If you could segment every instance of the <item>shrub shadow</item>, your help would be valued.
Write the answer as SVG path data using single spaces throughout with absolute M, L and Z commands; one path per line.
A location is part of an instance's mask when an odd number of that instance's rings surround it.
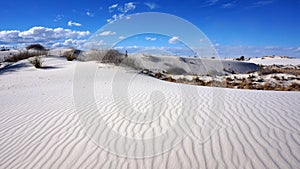
M 25 63 L 21 63 L 17 64 L 12 64 L 4 66 L 6 67 L 0 68 L 0 75 L 7 73 L 9 73 L 16 72 L 18 69 L 26 67 L 30 67 L 31 66 Z
M 10 64 L 5 66 L 1 68 L 0 69 L 0 75 L 6 74 L 9 73 L 17 72 L 18 70 L 22 68 L 31 67 L 31 65 L 27 63 L 21 63 L 17 64 Z M 57 69 L 62 67 L 52 66 L 43 66 L 40 68 L 37 69 L 49 70 L 52 69 Z

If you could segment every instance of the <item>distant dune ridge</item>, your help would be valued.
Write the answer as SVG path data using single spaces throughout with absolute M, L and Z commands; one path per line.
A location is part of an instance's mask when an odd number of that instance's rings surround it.
M 188 58 L 183 57 L 165 56 L 161 57 L 157 56 L 145 55 L 138 55 L 134 55 L 130 56 L 132 60 L 133 59 L 144 69 L 154 69 L 164 71 L 170 74 L 178 74 L 189 75 L 193 74 L 198 75 L 213 75 L 224 74 L 228 71 L 234 71 L 237 73 L 244 73 L 253 72 L 259 70 L 259 66 L 255 64 L 251 63 L 247 63 L 235 61 L 222 60 L 214 59 L 210 59 Z
M 300 92 L 242 90 L 199 86 L 167 82 L 141 74 L 139 70 L 130 69 L 125 67 L 91 61 L 90 62 L 68 61 L 60 56 L 61 51 L 56 51 L 47 57 L 43 57 L 46 69 L 37 69 L 30 64 L 28 60 L 22 60 L 0 71 L 0 168 L 73 168 L 143 168 L 147 169 L 166 168 L 281 168 L 299 168 L 300 164 L 300 101 Z M 224 61 L 204 59 L 202 63 L 195 59 L 143 56 L 136 58 L 132 65 L 145 69 L 158 69 L 175 73 L 206 73 L 210 70 L 218 70 L 210 73 L 230 73 L 229 69 L 242 73 L 257 70 L 257 66 L 251 63 L 232 61 Z M 195 124 L 185 137 L 178 140 L 182 135 L 180 130 L 159 140 L 158 136 L 176 126 L 176 120 L 191 113 L 195 113 Z M 95 70 L 95 74 L 87 74 L 79 77 L 79 85 L 82 89 L 75 88 L 82 98 L 80 110 L 74 98 L 74 81 L 78 67 Z M 130 145 L 119 138 L 111 137 L 112 131 L 137 140 Z M 84 92 L 92 83 L 94 103 Z M 131 119 L 140 120 L 145 118 L 152 123 L 139 123 Z M 103 126 L 102 121 L 107 122 L 107 132 L 102 132 Z M 183 120 L 179 127 L 189 126 L 189 122 Z M 196 65 L 205 64 L 207 69 L 197 69 Z M 171 148 L 163 153 L 159 151 L 171 144 Z M 181 91 L 187 91 L 183 97 Z M 103 147 L 100 143 L 105 143 L 107 147 Z M 122 83 L 122 79 L 126 79 L 126 83 Z M 92 107 L 97 106 L 96 112 Z M 143 143 L 142 139 L 149 139 Z M 131 115 L 132 109 L 136 111 Z M 126 118 L 125 113 L 131 118 Z
M 242 62 L 229 60 L 211 59 L 201 58 L 195 58 L 172 56 L 153 55 L 143 54 L 132 54 L 127 57 L 120 55 L 119 57 L 121 65 L 128 66 L 139 70 L 146 69 L 157 71 L 161 71 L 166 72 L 170 74 L 197 75 L 213 75 L 224 74 L 227 72 L 244 73 L 253 72 L 259 70 L 259 66 L 255 64 L 251 63 Z M 93 51 L 83 52 L 81 58 L 84 60 L 97 60 L 101 61 L 105 60 L 105 55 L 106 51 L 101 51 L 91 50 Z M 116 63 L 113 60 L 112 63 Z

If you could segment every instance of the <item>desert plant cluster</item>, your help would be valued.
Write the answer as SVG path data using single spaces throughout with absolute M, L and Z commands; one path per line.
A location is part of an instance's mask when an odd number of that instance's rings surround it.
M 46 48 L 40 44 L 32 44 L 26 47 L 27 50 L 35 50 L 42 51 L 46 51 Z
M 10 54 L 12 55 L 4 58 L 4 62 L 17 62 L 21 60 L 27 59 L 35 56 L 40 56 L 45 55 L 48 53 L 45 51 L 31 51 L 25 50 L 27 51 L 19 51 L 18 53 L 12 54 Z
M 72 49 L 69 51 L 67 51 L 63 53 L 63 58 L 64 56 L 67 60 L 68 61 L 72 61 L 78 59 L 81 52 L 80 50 Z
M 82 54 L 82 58 L 80 58 L 80 60 L 87 61 L 98 61 L 102 63 L 107 63 L 117 65 L 124 64 L 129 66 L 136 67 L 137 65 L 134 60 L 132 60 L 128 57 L 128 53 L 123 54 L 117 50 L 113 49 L 100 49 L 102 50 L 97 49 L 93 49 L 90 51 L 86 52 Z
M 234 74 L 219 76 L 202 76 L 192 75 L 188 76 L 178 75 L 173 75 L 163 71 L 155 72 L 148 70 L 142 70 L 141 73 L 166 81 L 171 82 L 187 84 L 193 85 L 206 86 L 220 87 L 240 89 L 268 90 L 283 91 L 300 91 L 300 66 L 285 66 L 273 65 L 271 66 L 263 66 L 262 69 L 257 72 L 246 74 Z
M 35 57 L 29 60 L 29 61 L 34 67 L 38 68 L 42 68 L 43 61 L 41 57 L 39 56 L 35 56 Z

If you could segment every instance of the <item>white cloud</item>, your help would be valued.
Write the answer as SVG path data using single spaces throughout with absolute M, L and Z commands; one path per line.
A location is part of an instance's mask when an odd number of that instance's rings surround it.
M 73 47 L 79 49 L 81 49 L 86 41 L 86 40 L 71 39 L 67 39 L 61 42 L 57 42 L 52 45 L 53 48 L 70 47 Z
M 261 7 L 272 4 L 274 2 L 271 0 L 266 0 L 264 1 L 258 1 L 254 3 L 250 6 L 248 7 L 251 8 Z
M 127 2 L 129 3 L 125 3 L 123 8 L 119 8 L 120 11 L 126 13 L 129 11 L 133 10 L 137 7 L 136 6 L 133 2 Z
M 129 3 L 124 3 L 126 4 L 119 6 L 121 5 L 116 6 L 115 4 L 115 8 L 119 7 L 118 8 L 118 12 L 119 12 L 118 14 L 114 14 L 111 18 L 107 19 L 108 24 L 109 23 L 112 23 L 117 20 L 120 19 L 121 19 L 126 16 L 126 19 L 128 19 L 126 15 L 129 11 L 133 11 L 136 7 L 137 6 L 133 3 L 135 2 L 127 2 Z
M 59 16 L 58 14 L 54 20 L 54 22 L 56 22 L 61 21 L 64 17 L 64 15 L 59 14 Z
M 83 46 L 85 48 L 89 48 L 89 49 L 102 47 L 106 45 L 106 43 L 102 40 L 98 41 L 90 41 L 86 42 Z
M 267 1 L 259 1 L 253 4 L 256 5 L 262 6 L 267 5 L 272 3 L 273 2 L 269 0 Z
M 119 39 L 122 40 L 126 38 L 125 36 L 119 36 Z
M 168 44 L 174 44 L 178 42 L 179 41 L 179 37 L 175 37 L 177 36 L 170 38 L 168 42 L 170 43 Z
M 108 24 L 109 23 L 112 23 L 117 20 L 120 19 L 122 19 L 123 18 L 125 14 L 117 14 L 119 15 L 115 14 L 111 17 L 113 18 L 107 19 Z
M 69 21 L 68 24 L 68 26 L 78 26 L 78 27 L 83 25 L 77 22 L 75 22 Z
M 216 4 L 219 0 L 209 0 L 205 1 L 205 2 L 203 6 L 204 7 L 212 6 Z
M 147 3 L 144 3 L 148 8 L 152 10 L 158 7 L 157 6 L 155 3 L 149 2 L 145 2 Z
M 115 32 L 109 31 L 105 31 L 103 32 L 102 32 L 98 35 L 103 36 L 115 35 L 117 33 Z
M 63 45 L 67 46 L 78 45 L 83 43 L 87 41 L 85 40 L 80 40 L 68 39 L 64 41 L 63 44 Z
M 92 17 L 95 15 L 89 11 L 87 11 L 86 14 L 87 16 Z
M 156 39 L 157 38 L 148 37 L 144 38 L 149 41 L 155 41 Z
M 107 19 L 106 21 L 109 23 L 113 23 L 115 21 L 112 19 Z
M 33 27 L 28 30 L 23 31 L 15 30 L 8 30 L 0 31 L 0 44 L 7 44 L 20 45 L 26 43 L 36 43 L 49 44 L 49 45 L 66 40 L 67 39 L 79 39 L 87 37 L 91 33 L 88 31 L 76 31 L 68 29 L 60 28 L 55 28 L 37 27 Z
M 111 12 L 116 8 L 118 7 L 118 4 L 114 4 L 108 7 L 109 11 L 110 12 Z
M 294 50 L 298 52 L 300 51 L 300 47 L 299 47 Z
M 235 6 L 235 4 L 233 3 L 226 3 L 222 5 L 222 8 L 231 8 Z

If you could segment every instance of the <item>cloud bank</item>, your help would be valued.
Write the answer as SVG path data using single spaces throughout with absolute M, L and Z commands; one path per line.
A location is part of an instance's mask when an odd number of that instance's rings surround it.
M 77 31 L 69 29 L 59 28 L 53 28 L 41 27 L 36 26 L 38 27 L 33 27 L 28 30 L 23 31 L 17 30 L 6 30 L 0 31 L 0 45 L 25 46 L 26 44 L 39 43 L 46 45 L 50 47 L 55 44 L 61 42 L 65 42 L 65 40 L 71 39 L 73 40 L 85 38 L 90 35 L 90 31 Z

